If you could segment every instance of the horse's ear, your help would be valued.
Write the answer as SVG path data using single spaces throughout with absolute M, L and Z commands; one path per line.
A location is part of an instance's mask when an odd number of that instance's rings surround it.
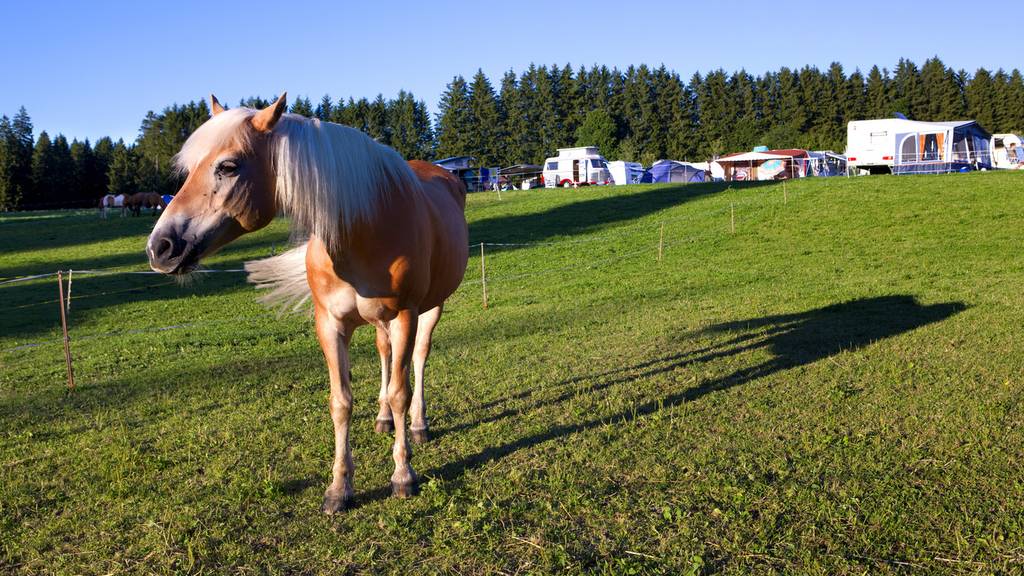
M 252 126 L 258 131 L 263 132 L 270 132 L 274 127 L 280 118 L 286 107 L 286 92 L 283 92 L 278 99 L 274 103 L 258 112 L 252 117 L 251 122 Z
M 216 96 L 211 93 L 209 97 L 210 99 L 210 107 L 212 112 L 212 116 L 215 116 L 225 111 L 225 109 L 216 97 Z

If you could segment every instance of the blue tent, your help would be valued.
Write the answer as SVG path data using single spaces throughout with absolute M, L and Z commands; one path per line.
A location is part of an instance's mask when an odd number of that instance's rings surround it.
M 671 182 L 676 183 L 703 182 L 705 179 L 705 172 L 694 167 L 693 165 L 682 162 L 671 160 L 659 160 L 652 165 L 648 170 L 650 177 L 650 182 Z

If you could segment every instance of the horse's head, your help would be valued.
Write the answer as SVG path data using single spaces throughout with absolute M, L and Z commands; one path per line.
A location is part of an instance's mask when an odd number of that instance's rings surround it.
M 151 268 L 156 271 L 171 274 L 187 273 L 196 267 L 200 260 L 245 233 L 260 229 L 271 222 L 277 211 L 275 196 L 276 181 L 271 162 L 271 132 L 286 108 L 286 98 L 283 93 L 275 103 L 259 111 L 244 108 L 225 110 L 211 94 L 212 117 L 189 138 L 174 160 L 178 168 L 187 172 L 186 180 L 157 222 L 148 240 L 147 251 Z

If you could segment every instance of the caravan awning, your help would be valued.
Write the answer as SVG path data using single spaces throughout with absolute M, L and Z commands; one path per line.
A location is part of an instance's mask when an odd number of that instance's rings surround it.
M 794 156 L 755 152 L 746 153 L 720 158 L 719 157 L 718 162 L 744 162 L 759 161 L 781 159 L 790 159 Z

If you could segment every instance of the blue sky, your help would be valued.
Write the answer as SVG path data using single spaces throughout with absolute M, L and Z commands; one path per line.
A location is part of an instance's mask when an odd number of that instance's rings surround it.
M 438 97 L 456 73 L 469 77 L 480 67 L 496 84 L 505 70 L 523 71 L 531 62 L 625 67 L 631 64 L 665 65 L 687 78 L 697 71 L 745 69 L 756 74 L 786 66 L 843 64 L 848 72 L 876 64 L 892 68 L 902 55 L 919 63 L 936 54 L 955 69 L 1019 68 L 1019 18 L 996 14 L 999 3 L 868 1 L 843 2 L 605 2 L 520 1 L 514 4 L 478 2 L 334 2 L 319 0 L 300 2 L 149 2 L 13 0 L 3 3 L 0 55 L 4 84 L 0 92 L 0 114 L 12 115 L 24 104 L 39 130 L 93 140 L 105 134 L 133 141 L 145 112 L 203 97 L 211 91 L 230 106 L 249 95 L 269 96 L 285 89 L 292 96 L 373 97 L 379 92 L 390 98 L 404 87 L 435 111 Z

